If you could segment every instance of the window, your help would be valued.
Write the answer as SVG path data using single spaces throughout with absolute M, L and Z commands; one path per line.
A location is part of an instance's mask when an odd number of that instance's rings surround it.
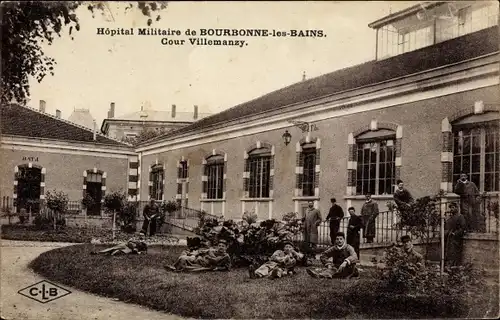
M 271 157 L 271 151 L 265 148 L 256 149 L 249 153 L 249 173 L 250 171 L 249 180 L 249 198 L 268 198 L 270 193 L 270 179 Z
M 378 195 L 389 194 L 393 194 L 393 185 L 395 185 L 395 160 L 394 139 L 383 139 L 385 140 L 359 141 L 357 144 L 357 160 L 356 191 L 357 194 L 365 194 L 369 193 Z
M 207 188 L 207 199 L 223 199 L 223 193 L 224 171 L 224 157 L 219 155 L 208 157 L 206 166 L 207 174 L 207 179 L 208 183 Z
M 469 175 L 469 180 L 475 183 L 481 192 L 490 192 L 499 191 L 499 175 L 500 171 L 499 167 L 500 161 L 499 132 L 498 121 L 492 121 L 479 124 L 474 124 L 454 126 L 453 134 L 454 138 L 453 155 L 454 155 L 453 164 L 453 182 L 459 179 L 460 173 L 464 172 Z
M 305 145 L 302 146 L 303 150 L 302 153 L 304 161 L 303 164 L 303 177 L 301 186 L 302 188 L 302 196 L 315 196 L 315 182 L 316 174 L 315 176 L 316 160 L 316 148 Z
M 188 168 L 187 161 L 185 160 L 180 162 L 179 177 L 181 179 L 186 179 L 188 176 Z
M 159 167 L 160 168 L 153 168 L 151 176 L 152 180 L 152 184 L 151 199 L 158 200 L 162 200 L 163 198 L 163 188 L 164 172 L 163 168 Z

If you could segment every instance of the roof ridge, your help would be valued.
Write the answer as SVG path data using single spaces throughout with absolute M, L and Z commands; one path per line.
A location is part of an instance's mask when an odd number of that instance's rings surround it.
M 132 146 L 132 145 L 104 135 L 98 132 L 84 126 L 65 119 L 56 116 L 49 113 L 43 112 L 37 109 L 25 105 L 15 104 L 16 105 L 35 112 L 39 114 L 44 115 L 56 120 L 72 125 L 75 127 L 94 133 L 95 131 L 96 135 L 98 135 L 104 138 L 117 142 L 124 144 L 128 146 Z

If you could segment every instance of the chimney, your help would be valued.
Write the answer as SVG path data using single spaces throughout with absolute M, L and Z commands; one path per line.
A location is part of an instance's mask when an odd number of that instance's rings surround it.
M 93 120 L 93 140 L 96 141 L 97 125 L 95 120 Z
M 56 118 L 61 118 L 61 111 L 57 109 L 56 110 Z
M 39 110 L 40 112 L 44 112 L 45 114 L 46 110 L 46 102 L 44 100 L 40 100 L 39 103 Z
M 114 118 L 115 110 L 115 104 L 116 103 L 112 102 L 110 104 L 110 110 L 108 112 L 108 118 Z
M 172 106 L 172 110 L 171 117 L 174 118 L 175 118 L 176 114 L 176 106 L 174 103 Z
M 193 119 L 196 119 L 194 120 L 198 119 L 198 106 L 196 105 L 194 105 L 194 108 Z

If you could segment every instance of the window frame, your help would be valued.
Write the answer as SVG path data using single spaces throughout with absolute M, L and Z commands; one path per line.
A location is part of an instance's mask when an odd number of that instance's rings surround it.
M 303 159 L 302 170 L 302 178 L 300 186 L 302 191 L 302 197 L 314 197 L 315 195 L 316 172 L 317 154 L 317 147 L 306 147 L 302 146 L 302 151 L 301 151 Z M 313 173 L 307 175 L 308 178 L 311 177 L 311 181 L 306 181 L 306 159 L 309 157 L 313 158 L 312 164 L 312 168 L 308 168 L 307 171 Z M 308 193 L 307 194 L 306 190 L 311 192 Z
M 496 161 L 500 161 L 494 158 L 493 163 L 493 171 L 486 172 L 486 156 L 490 153 L 499 157 L 500 147 L 500 138 L 498 138 L 498 134 L 500 133 L 500 127 L 498 124 L 498 120 L 489 120 L 491 121 L 476 122 L 461 124 L 456 124 L 452 125 L 452 148 L 451 152 L 453 157 L 452 172 L 452 181 L 456 181 L 460 175 L 461 172 L 465 172 L 468 176 L 469 180 L 474 182 L 478 188 L 480 193 L 496 193 L 500 192 L 499 179 L 500 181 L 500 172 L 498 178 L 495 178 L 495 173 L 499 172 L 496 166 Z M 470 130 L 472 132 L 467 136 L 470 140 L 469 153 L 466 155 L 469 159 L 469 169 L 465 170 L 463 168 L 464 157 L 463 151 L 460 155 L 456 153 L 456 141 L 460 132 L 466 129 Z M 493 152 L 486 152 L 486 135 L 487 127 L 496 128 L 496 134 L 491 135 L 497 137 L 496 143 L 494 141 Z M 473 137 L 472 130 L 479 129 L 479 153 L 473 153 Z M 471 171 L 473 166 L 472 159 L 475 156 L 479 156 L 479 181 L 478 181 L 472 177 L 478 173 Z M 492 190 L 486 190 L 485 179 L 487 173 L 492 174 L 494 179 L 493 188 Z M 458 163 L 455 159 L 460 158 L 460 169 L 456 167 Z M 462 140 L 465 139 L 462 135 Z M 495 144 L 497 149 L 495 151 Z
M 187 160 L 182 160 L 178 163 L 180 164 L 180 168 L 179 172 L 180 174 L 179 179 L 187 179 L 188 177 L 188 164 Z
M 266 148 L 261 148 L 259 149 L 255 149 L 248 153 L 248 165 L 249 175 L 248 186 L 249 198 L 270 198 L 271 185 L 272 151 Z
M 388 135 L 374 138 L 364 139 L 356 139 L 355 147 L 356 149 L 356 156 L 355 160 L 357 164 L 356 170 L 355 189 L 357 195 L 371 194 L 377 196 L 388 196 L 393 195 L 396 183 L 396 143 L 397 139 L 395 134 Z M 370 175 L 368 179 L 363 179 L 363 167 L 367 166 L 370 173 L 370 166 L 373 165 L 370 157 L 367 164 L 363 161 L 359 162 L 360 157 L 359 152 L 365 149 L 364 144 L 375 144 L 376 148 L 375 171 L 375 178 L 372 179 Z M 389 141 L 391 141 L 392 147 L 392 161 L 385 161 L 381 161 L 381 146 L 384 141 L 388 147 Z M 391 174 L 390 178 L 387 173 L 387 167 L 384 168 L 385 176 L 381 179 L 380 172 L 380 167 L 382 163 L 386 165 L 392 163 Z M 390 182 L 389 193 L 380 193 L 380 184 L 382 179 L 386 184 L 388 179 Z M 370 187 L 371 180 L 374 180 L 374 190 L 371 190 L 371 185 Z M 358 189 L 358 186 L 361 181 L 361 190 Z M 365 190 L 365 184 L 368 184 L 368 190 Z M 363 155 L 361 155 L 361 159 L 363 160 Z M 387 160 L 387 152 L 386 155 L 386 160 Z
M 163 167 L 157 166 L 159 167 L 153 167 L 151 171 L 152 181 L 152 190 L 149 198 L 158 201 L 162 201 L 164 196 L 164 189 L 165 171 Z
M 224 172 L 225 164 L 224 157 L 220 155 L 216 155 L 210 157 L 206 159 L 205 169 L 206 171 L 207 181 L 206 200 L 224 200 Z M 214 175 L 212 174 L 214 171 Z

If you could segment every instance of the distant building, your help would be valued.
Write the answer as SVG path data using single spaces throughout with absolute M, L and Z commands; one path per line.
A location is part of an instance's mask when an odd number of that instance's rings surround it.
M 95 120 L 90 113 L 89 109 L 74 109 L 74 110 L 70 116 L 69 116 L 68 120 L 72 122 L 85 127 L 93 130 L 94 128 L 94 122 Z
M 96 202 L 86 210 L 88 215 L 99 216 L 103 213 L 102 203 L 105 195 L 109 192 L 126 189 L 132 197 L 136 194 L 138 159 L 131 146 L 109 138 L 93 130 L 61 118 L 61 113 L 58 109 L 54 115 L 45 112 L 46 103 L 41 99 L 39 110 L 14 104 L 1 106 L 0 113 L 1 122 L 0 183 L 0 199 L 3 208 L 9 207 L 18 212 L 22 209 L 38 212 L 40 204 L 45 198 L 46 192 L 55 189 L 67 193 L 70 202 L 69 207 L 80 208 L 81 199 L 88 194 Z
M 115 103 L 111 103 L 107 119 L 104 119 L 101 128 L 101 132 L 105 135 L 112 138 L 120 140 L 124 138 L 132 138 L 138 135 L 144 129 L 169 131 L 183 127 L 209 115 L 208 113 L 199 113 L 198 106 L 194 105 L 193 112 L 178 112 L 175 104 L 171 106 L 171 111 L 166 111 L 152 110 L 149 105 L 142 106 L 140 111 L 135 112 L 116 118 L 115 117 Z

